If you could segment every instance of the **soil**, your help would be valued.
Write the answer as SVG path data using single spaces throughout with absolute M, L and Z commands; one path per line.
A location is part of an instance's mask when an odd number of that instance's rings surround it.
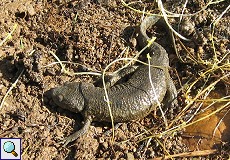
M 89 72 L 101 72 L 109 64 L 117 58 L 134 57 L 140 49 L 136 41 L 136 34 L 135 29 L 141 22 L 143 14 L 124 6 L 120 0 L 64 0 L 1 0 L 0 5 L 0 97 L 1 101 L 13 84 L 13 88 L 5 100 L 0 112 L 0 137 L 17 137 L 22 138 L 22 145 L 23 159 L 128 159 L 140 159 L 161 157 L 165 155 L 171 155 L 196 150 L 191 148 L 183 142 L 182 131 L 162 137 L 152 138 L 145 140 L 148 136 L 165 131 L 163 120 L 159 111 L 150 115 L 143 119 L 134 122 L 124 123 L 115 131 L 115 138 L 113 143 L 111 134 L 104 133 L 112 128 L 110 123 L 94 122 L 87 133 L 66 147 L 61 146 L 56 143 L 81 128 L 83 120 L 80 114 L 67 111 L 56 106 L 44 93 L 52 88 L 67 82 L 80 81 L 95 82 L 99 76 L 65 74 L 52 53 L 56 55 L 61 61 L 65 61 L 64 65 L 68 73 Z M 230 50 L 229 39 L 230 33 L 229 26 L 230 20 L 229 9 L 221 18 L 219 22 L 214 25 L 215 20 L 220 17 L 229 4 L 227 0 L 206 6 L 206 1 L 189 1 L 184 9 L 184 2 L 168 0 L 163 2 L 164 8 L 173 13 L 195 14 L 184 17 L 180 20 L 174 17 L 168 19 L 171 25 L 190 41 L 186 41 L 176 37 L 175 51 L 171 41 L 164 29 L 156 26 L 148 32 L 157 37 L 156 41 L 168 51 L 171 69 L 170 73 L 177 87 L 179 94 L 179 107 L 172 110 L 164 108 L 167 120 L 172 121 L 187 103 L 182 87 L 195 80 L 203 73 L 209 69 L 216 58 L 222 60 L 218 65 L 229 63 Z M 130 0 L 124 2 L 128 3 L 132 2 L 130 6 L 140 11 L 150 11 L 154 13 L 160 13 L 156 3 L 148 0 L 136 2 Z M 228 158 L 230 149 L 229 144 L 230 140 L 225 138 L 214 154 L 204 156 L 205 159 Z M 218 86 L 222 93 L 222 97 L 229 96 L 229 76 L 221 80 Z M 216 70 L 212 75 L 208 84 L 230 73 L 225 70 Z M 108 71 L 113 72 L 128 62 L 120 61 L 110 67 Z M 205 79 L 195 85 L 192 89 L 194 96 L 205 82 Z M 214 35 L 215 49 L 213 49 L 212 32 Z M 13 33 L 4 41 L 11 31 Z M 213 149 L 213 145 L 205 149 Z M 196 14 L 200 9 L 205 9 Z

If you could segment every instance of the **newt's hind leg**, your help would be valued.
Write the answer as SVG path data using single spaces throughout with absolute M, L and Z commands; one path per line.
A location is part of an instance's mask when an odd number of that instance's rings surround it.
M 166 95 L 167 93 L 166 101 L 166 105 L 169 106 L 171 107 L 169 108 L 176 108 L 174 107 L 178 106 L 177 95 L 177 91 L 174 83 L 169 74 L 168 73 L 167 84 L 167 91 Z
M 131 74 L 136 70 L 138 66 L 130 66 L 128 67 L 127 67 L 121 70 L 116 73 L 113 74 L 109 80 L 110 81 L 106 83 L 106 86 L 107 88 L 112 86 L 116 84 L 117 82 L 121 80 L 121 81 L 123 80 L 124 82 L 125 77 Z
M 113 86 L 120 81 L 124 81 L 124 80 L 126 77 L 127 76 L 131 74 L 136 70 L 138 66 L 130 66 L 128 67 L 127 67 L 121 70 L 116 73 L 114 73 L 110 75 L 106 75 L 105 78 L 105 85 L 107 89 Z M 103 87 L 102 78 L 101 78 L 96 82 L 96 86 L 101 87 Z

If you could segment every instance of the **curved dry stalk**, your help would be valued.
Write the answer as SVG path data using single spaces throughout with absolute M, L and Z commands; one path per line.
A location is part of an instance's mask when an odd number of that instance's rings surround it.
M 212 47 L 214 51 L 214 63 L 218 63 L 216 64 L 220 63 L 217 57 L 216 51 L 214 43 L 214 37 L 213 39 L 214 35 L 214 31 L 215 27 L 220 20 L 226 12 L 230 9 L 230 4 L 221 14 L 212 24 L 209 25 L 212 25 L 213 23 L 212 34 L 211 35 Z
M 227 103 L 221 106 L 217 109 L 211 113 L 205 116 L 198 119 L 197 120 L 187 124 L 188 123 L 184 122 L 167 130 L 160 133 L 157 133 L 147 137 L 143 138 L 141 141 L 151 138 L 160 138 L 166 135 L 169 135 L 174 133 L 186 127 L 190 126 L 211 116 L 219 112 L 230 105 L 230 101 L 227 102 Z M 211 84 L 201 92 L 202 93 L 198 95 L 194 98 L 193 102 L 202 94 L 203 94 L 210 88 L 214 86 L 222 79 L 228 76 L 230 76 L 230 74 L 228 74 L 224 76 L 217 80 L 213 83 Z M 171 124 L 173 124 L 175 120 L 174 121 L 168 126 L 172 126 Z M 177 118 L 181 116 L 176 116 L 178 117 L 174 119 L 179 119 Z M 143 132 L 142 136 L 144 134 Z
M 84 67 L 94 72 L 100 73 L 102 71 L 99 71 L 95 69 L 87 67 L 87 66 L 80 63 L 74 62 L 65 61 L 61 61 L 62 63 L 71 64 L 79 65 Z M 59 64 L 59 62 L 53 62 L 44 66 L 41 66 L 41 68 L 45 68 L 56 64 Z
M 23 69 L 16 80 L 15 81 L 8 90 L 2 100 L 0 106 L 0 110 L 1 110 L 4 104 L 7 97 L 13 88 L 17 86 L 16 85 L 19 79 L 22 75 L 25 69 Z
M 12 31 L 9 33 L 8 34 L 0 43 L 0 47 L 9 39 L 13 38 L 12 37 L 13 32 L 15 31 L 18 25 L 17 23 L 15 24 L 14 25 Z
M 67 69 L 66 71 L 65 66 L 62 62 L 56 55 L 56 53 L 55 55 L 52 51 L 48 52 L 53 55 L 60 65 L 61 67 L 61 73 L 64 73 L 68 75 L 72 75 L 71 74 Z
M 103 88 L 105 92 L 105 101 L 107 102 L 110 116 L 111 117 L 112 129 L 112 142 L 114 142 L 115 131 L 114 130 L 114 125 L 113 116 L 110 104 L 110 102 L 107 90 L 106 88 L 105 77 L 106 70 L 108 70 L 110 66 L 111 66 L 115 63 L 122 60 L 128 60 L 132 61 L 136 59 L 132 58 L 119 58 L 121 59 L 117 59 L 113 61 L 109 64 L 108 64 L 104 70 L 103 69 L 102 80 L 103 84 Z
M 149 53 L 147 54 L 148 64 L 149 76 L 149 80 L 154 93 L 154 96 L 156 101 L 159 108 L 165 124 L 166 128 L 168 128 L 168 123 L 166 118 L 162 109 L 161 104 L 157 97 L 157 92 L 156 94 L 155 88 L 153 84 L 152 80 L 151 76 L 152 78 L 151 73 L 151 66 L 150 61 L 151 57 L 150 57 Z
M 191 41 L 180 34 L 175 30 L 174 29 L 169 23 L 168 20 L 168 15 L 166 13 L 161 0 L 158 0 L 158 7 L 161 12 L 166 23 L 171 31 L 179 37 L 184 40 L 189 41 Z
M 158 160 L 169 159 L 169 158 L 171 159 L 175 159 L 176 157 L 180 158 L 179 157 L 183 158 L 187 157 L 191 157 L 193 159 L 192 157 L 199 156 L 205 156 L 217 153 L 219 151 L 215 149 L 211 149 L 213 150 L 207 150 L 197 151 L 187 152 L 175 154 L 167 156 L 154 158 L 154 160 Z
M 24 67 L 15 81 L 8 90 L 2 100 L 0 106 L 0 112 L 4 104 L 7 97 L 13 88 L 16 87 L 17 82 L 18 82 L 20 77 L 21 77 L 25 70 L 25 69 Z M 29 54 L 30 57 L 35 51 L 36 50 L 32 50 Z M 16 28 L 18 26 L 14 26 L 16 30 Z M 13 31 L 12 32 L 13 34 Z
M 149 47 L 155 39 L 155 37 L 154 37 L 147 43 L 149 44 L 145 46 L 142 50 L 137 53 L 139 54 L 137 54 L 132 58 L 131 59 L 128 63 L 120 68 L 113 73 L 116 73 L 123 69 L 127 67 L 134 61 L 139 61 L 137 59 L 143 51 Z M 119 60 L 123 60 L 121 57 Z M 126 59 L 129 60 L 129 59 L 130 58 Z
M 185 122 L 167 130 L 158 134 L 156 134 L 143 138 L 141 141 L 151 138 L 160 138 L 167 135 L 170 135 L 182 129 L 192 125 L 201 121 L 208 118 L 213 115 L 219 112 L 230 105 L 230 102 L 226 103 L 226 104 L 221 106 L 216 110 L 205 116 L 196 120 L 197 121 L 190 122 L 192 123 L 186 124 Z
M 216 126 L 213 132 L 213 138 L 214 136 L 215 135 L 218 128 L 223 121 L 223 120 L 229 112 L 230 110 L 229 108 L 228 111 L 225 113 Z
M 205 6 L 198 11 L 194 13 L 190 14 L 182 14 L 184 13 L 180 14 L 171 12 L 167 10 L 164 11 L 169 15 L 167 16 L 171 18 L 175 17 L 175 18 L 183 16 L 184 17 L 189 17 L 194 16 L 202 12 L 208 8 L 208 6 L 222 2 L 227 1 L 225 0 L 218 0 L 216 1 L 210 0 Z M 149 12 L 145 12 L 134 8 L 129 6 L 131 3 L 128 4 L 123 1 L 125 0 L 121 0 L 121 3 L 126 7 L 138 13 L 143 14 L 149 15 L 152 16 L 161 16 L 157 14 L 153 14 Z
M 59 63 L 62 69 L 61 68 L 61 73 L 63 73 L 71 76 L 80 75 L 92 75 L 101 76 L 101 73 L 91 72 L 79 72 L 75 73 L 71 72 L 64 67 L 66 66 L 62 63 L 72 63 L 70 62 L 62 61 L 55 55 L 57 54 L 54 54 L 51 50 L 50 52 L 55 58 L 58 62 L 54 62 L 48 65 L 42 67 L 44 67 Z

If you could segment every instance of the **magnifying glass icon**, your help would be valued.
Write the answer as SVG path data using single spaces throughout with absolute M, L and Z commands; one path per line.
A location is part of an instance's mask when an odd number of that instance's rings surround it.
M 13 142 L 9 141 L 8 141 L 3 144 L 3 148 L 5 152 L 13 154 L 16 158 L 18 155 L 15 151 L 15 146 Z

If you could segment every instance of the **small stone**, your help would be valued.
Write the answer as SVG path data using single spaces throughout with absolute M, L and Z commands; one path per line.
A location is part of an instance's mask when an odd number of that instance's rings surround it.
M 36 13 L 36 12 L 33 6 L 31 5 L 33 4 L 29 4 L 27 7 L 27 11 L 30 16 L 34 16 Z
M 134 160 L 134 155 L 131 153 L 127 153 L 126 156 L 127 156 L 127 160 Z

